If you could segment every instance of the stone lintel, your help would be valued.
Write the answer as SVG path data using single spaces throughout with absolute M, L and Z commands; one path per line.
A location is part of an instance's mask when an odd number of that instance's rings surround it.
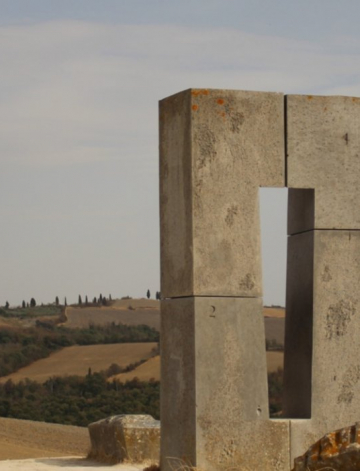
M 286 100 L 287 132 L 287 187 L 297 189 L 314 189 L 315 204 L 312 221 L 308 217 L 304 219 L 304 210 L 310 216 L 311 210 L 309 198 L 301 201 L 297 198 L 289 197 L 289 233 L 300 232 L 310 229 L 321 229 L 360 230 L 360 191 L 358 183 L 360 179 L 360 161 L 359 157 L 360 139 L 360 99 L 355 97 L 333 96 L 323 96 L 287 95 Z

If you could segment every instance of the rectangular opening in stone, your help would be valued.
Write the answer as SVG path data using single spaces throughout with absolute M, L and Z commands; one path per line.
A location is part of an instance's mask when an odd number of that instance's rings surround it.
M 260 205 L 263 287 L 264 320 L 266 340 L 270 415 L 276 417 L 282 412 L 282 417 L 293 418 L 311 418 L 311 402 L 313 322 L 314 217 L 315 211 L 314 189 L 288 189 L 260 188 Z
M 269 400 L 270 416 L 276 416 L 282 411 L 282 395 L 285 325 L 285 299 L 287 244 L 287 220 L 288 190 L 284 188 L 260 188 L 260 210 L 262 257 L 263 289 L 264 317 L 266 341 L 268 377 Z

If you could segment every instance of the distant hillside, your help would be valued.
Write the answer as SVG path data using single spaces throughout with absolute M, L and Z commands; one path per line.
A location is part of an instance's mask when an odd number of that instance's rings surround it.
M 128 325 L 139 325 L 144 324 L 154 328 L 159 331 L 160 329 L 160 320 L 159 301 L 143 299 L 127 299 L 125 300 L 117 300 L 109 307 L 104 306 L 100 307 L 67 307 L 65 313 L 67 319 L 64 325 L 70 328 L 82 328 L 94 325 L 105 325 L 113 323 L 117 324 L 120 323 Z
M 93 324 L 98 325 L 106 325 L 113 322 L 116 324 L 119 323 L 130 325 L 136 325 L 145 324 L 160 331 L 160 301 L 144 299 L 126 299 L 124 300 L 116 300 L 111 307 L 67 307 L 66 312 L 67 321 L 63 324 L 70 328 L 80 328 L 87 327 Z M 266 338 L 270 340 L 275 339 L 279 344 L 284 344 L 285 316 L 285 309 L 274 307 L 265 307 L 264 311 Z
M 130 372 L 122 373 L 113 376 L 108 379 L 110 380 L 116 379 L 122 382 L 131 381 L 136 377 L 141 381 L 148 381 L 151 379 L 155 379 L 156 381 L 160 381 L 160 355 L 155 357 L 151 358 Z
M 113 376 L 109 378 L 109 381 L 116 379 L 122 382 L 130 381 L 137 377 L 139 381 L 148 381 L 151 379 L 158 381 L 160 381 L 160 355 L 155 357 L 151 358 L 130 372 L 122 373 Z M 283 360 L 284 356 L 283 352 L 273 351 L 269 352 L 266 352 L 267 358 L 268 373 L 276 372 L 279 368 L 283 368 Z
M 152 350 L 157 347 L 157 343 L 131 343 L 100 345 L 76 346 L 66 347 L 50 355 L 49 357 L 41 359 L 7 376 L 0 378 L 0 382 L 3 383 L 10 379 L 16 383 L 26 378 L 41 383 L 54 376 L 69 376 L 74 375 L 85 376 L 90 368 L 93 373 L 105 370 L 115 363 L 121 367 L 125 368 L 130 364 L 149 359 L 153 354 Z

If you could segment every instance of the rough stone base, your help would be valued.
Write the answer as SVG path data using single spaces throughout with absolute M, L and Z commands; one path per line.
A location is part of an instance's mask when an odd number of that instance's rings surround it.
M 151 462 L 159 462 L 160 438 L 160 422 L 155 420 L 149 415 L 120 415 L 107 418 L 88 425 L 91 443 L 91 450 L 88 457 L 101 462 L 114 463 L 118 463 L 126 461 L 134 463 Z
M 294 464 L 295 466 L 293 471 L 314 471 L 321 470 L 352 471 L 356 471 L 360 469 L 360 423 L 356 423 L 355 425 L 343 428 L 327 434 L 311 446 L 303 456 L 296 458 Z

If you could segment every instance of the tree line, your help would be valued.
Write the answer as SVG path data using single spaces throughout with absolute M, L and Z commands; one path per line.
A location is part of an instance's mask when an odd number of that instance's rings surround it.
M 160 420 L 160 382 L 152 380 L 148 382 L 142 382 L 137 379 L 123 383 L 117 380 L 107 381 L 106 372 L 94 373 L 89 372 L 85 377 L 74 376 L 64 377 L 52 377 L 43 384 L 28 380 L 15 384 L 10 380 L 0 386 L 0 416 L 20 419 L 40 421 L 71 425 L 86 426 L 90 423 L 116 414 L 149 414 Z M 277 416 L 282 409 L 282 370 L 268 374 L 270 416 Z
M 159 382 L 154 381 L 146 382 L 141 382 L 136 379 L 123 384 L 115 380 L 109 383 L 103 373 L 90 373 L 84 377 L 73 376 L 65 377 L 52 377 L 43 384 L 28 380 L 15 384 L 10 380 L 0 386 L 0 416 L 28 420 L 41 421 L 69 425 L 86 426 L 90 423 L 112 415 L 123 414 L 149 414 L 159 420 Z

